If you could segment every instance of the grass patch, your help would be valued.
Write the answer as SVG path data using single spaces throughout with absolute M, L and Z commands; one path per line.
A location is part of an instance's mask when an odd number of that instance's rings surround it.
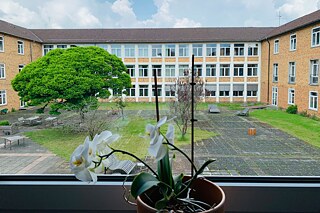
M 311 144 L 315 146 L 320 147 L 320 122 L 318 121 L 295 114 L 289 114 L 285 112 L 278 110 L 272 110 L 266 109 L 264 110 L 257 110 L 250 112 L 250 116 L 254 117 L 261 121 L 269 124 L 280 129 L 285 132 Z

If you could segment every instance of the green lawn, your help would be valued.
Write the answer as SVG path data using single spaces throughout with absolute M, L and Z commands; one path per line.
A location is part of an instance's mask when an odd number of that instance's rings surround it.
M 263 122 L 267 123 L 288 133 L 289 134 L 318 147 L 320 147 L 320 122 L 297 114 L 289 114 L 283 111 L 277 110 L 271 110 L 267 109 L 265 110 L 257 110 L 250 112 L 250 116 L 254 117 Z

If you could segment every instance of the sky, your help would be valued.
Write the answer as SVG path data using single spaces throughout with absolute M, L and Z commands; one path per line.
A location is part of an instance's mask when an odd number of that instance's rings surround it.
M 320 0 L 0 0 L 0 19 L 29 29 L 51 28 L 131 28 L 196 27 L 272 27 L 281 25 L 291 21 L 297 18 L 320 9 Z

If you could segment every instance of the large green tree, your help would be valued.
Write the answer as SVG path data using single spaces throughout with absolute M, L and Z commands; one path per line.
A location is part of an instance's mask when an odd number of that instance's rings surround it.
M 51 51 L 46 55 L 27 65 L 12 81 L 13 90 L 17 91 L 22 100 L 28 102 L 33 105 L 38 105 L 43 104 L 45 106 L 51 103 L 51 112 L 57 112 L 61 109 L 67 109 L 78 110 L 80 114 L 84 112 L 88 106 L 95 105 L 98 98 L 105 98 L 109 97 L 110 93 L 108 89 L 112 89 L 118 91 L 131 87 L 130 77 L 126 72 L 126 68 L 122 61 L 114 55 L 110 54 L 102 48 L 96 47 L 75 47 L 67 49 L 56 49 Z

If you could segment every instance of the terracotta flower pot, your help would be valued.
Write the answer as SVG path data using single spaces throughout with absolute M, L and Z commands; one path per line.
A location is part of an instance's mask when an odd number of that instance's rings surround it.
M 202 212 L 205 213 L 212 213 L 210 212 L 219 213 L 223 213 L 224 211 L 225 195 L 222 189 L 217 185 L 203 178 L 197 178 L 193 183 L 191 187 L 193 189 L 191 193 L 190 192 L 190 197 L 194 198 L 195 199 L 206 203 L 214 207 L 205 211 Z M 148 205 L 148 201 L 146 197 L 142 195 L 143 196 L 138 196 L 137 201 L 137 212 L 140 213 L 156 213 L 157 211 L 156 209 Z

